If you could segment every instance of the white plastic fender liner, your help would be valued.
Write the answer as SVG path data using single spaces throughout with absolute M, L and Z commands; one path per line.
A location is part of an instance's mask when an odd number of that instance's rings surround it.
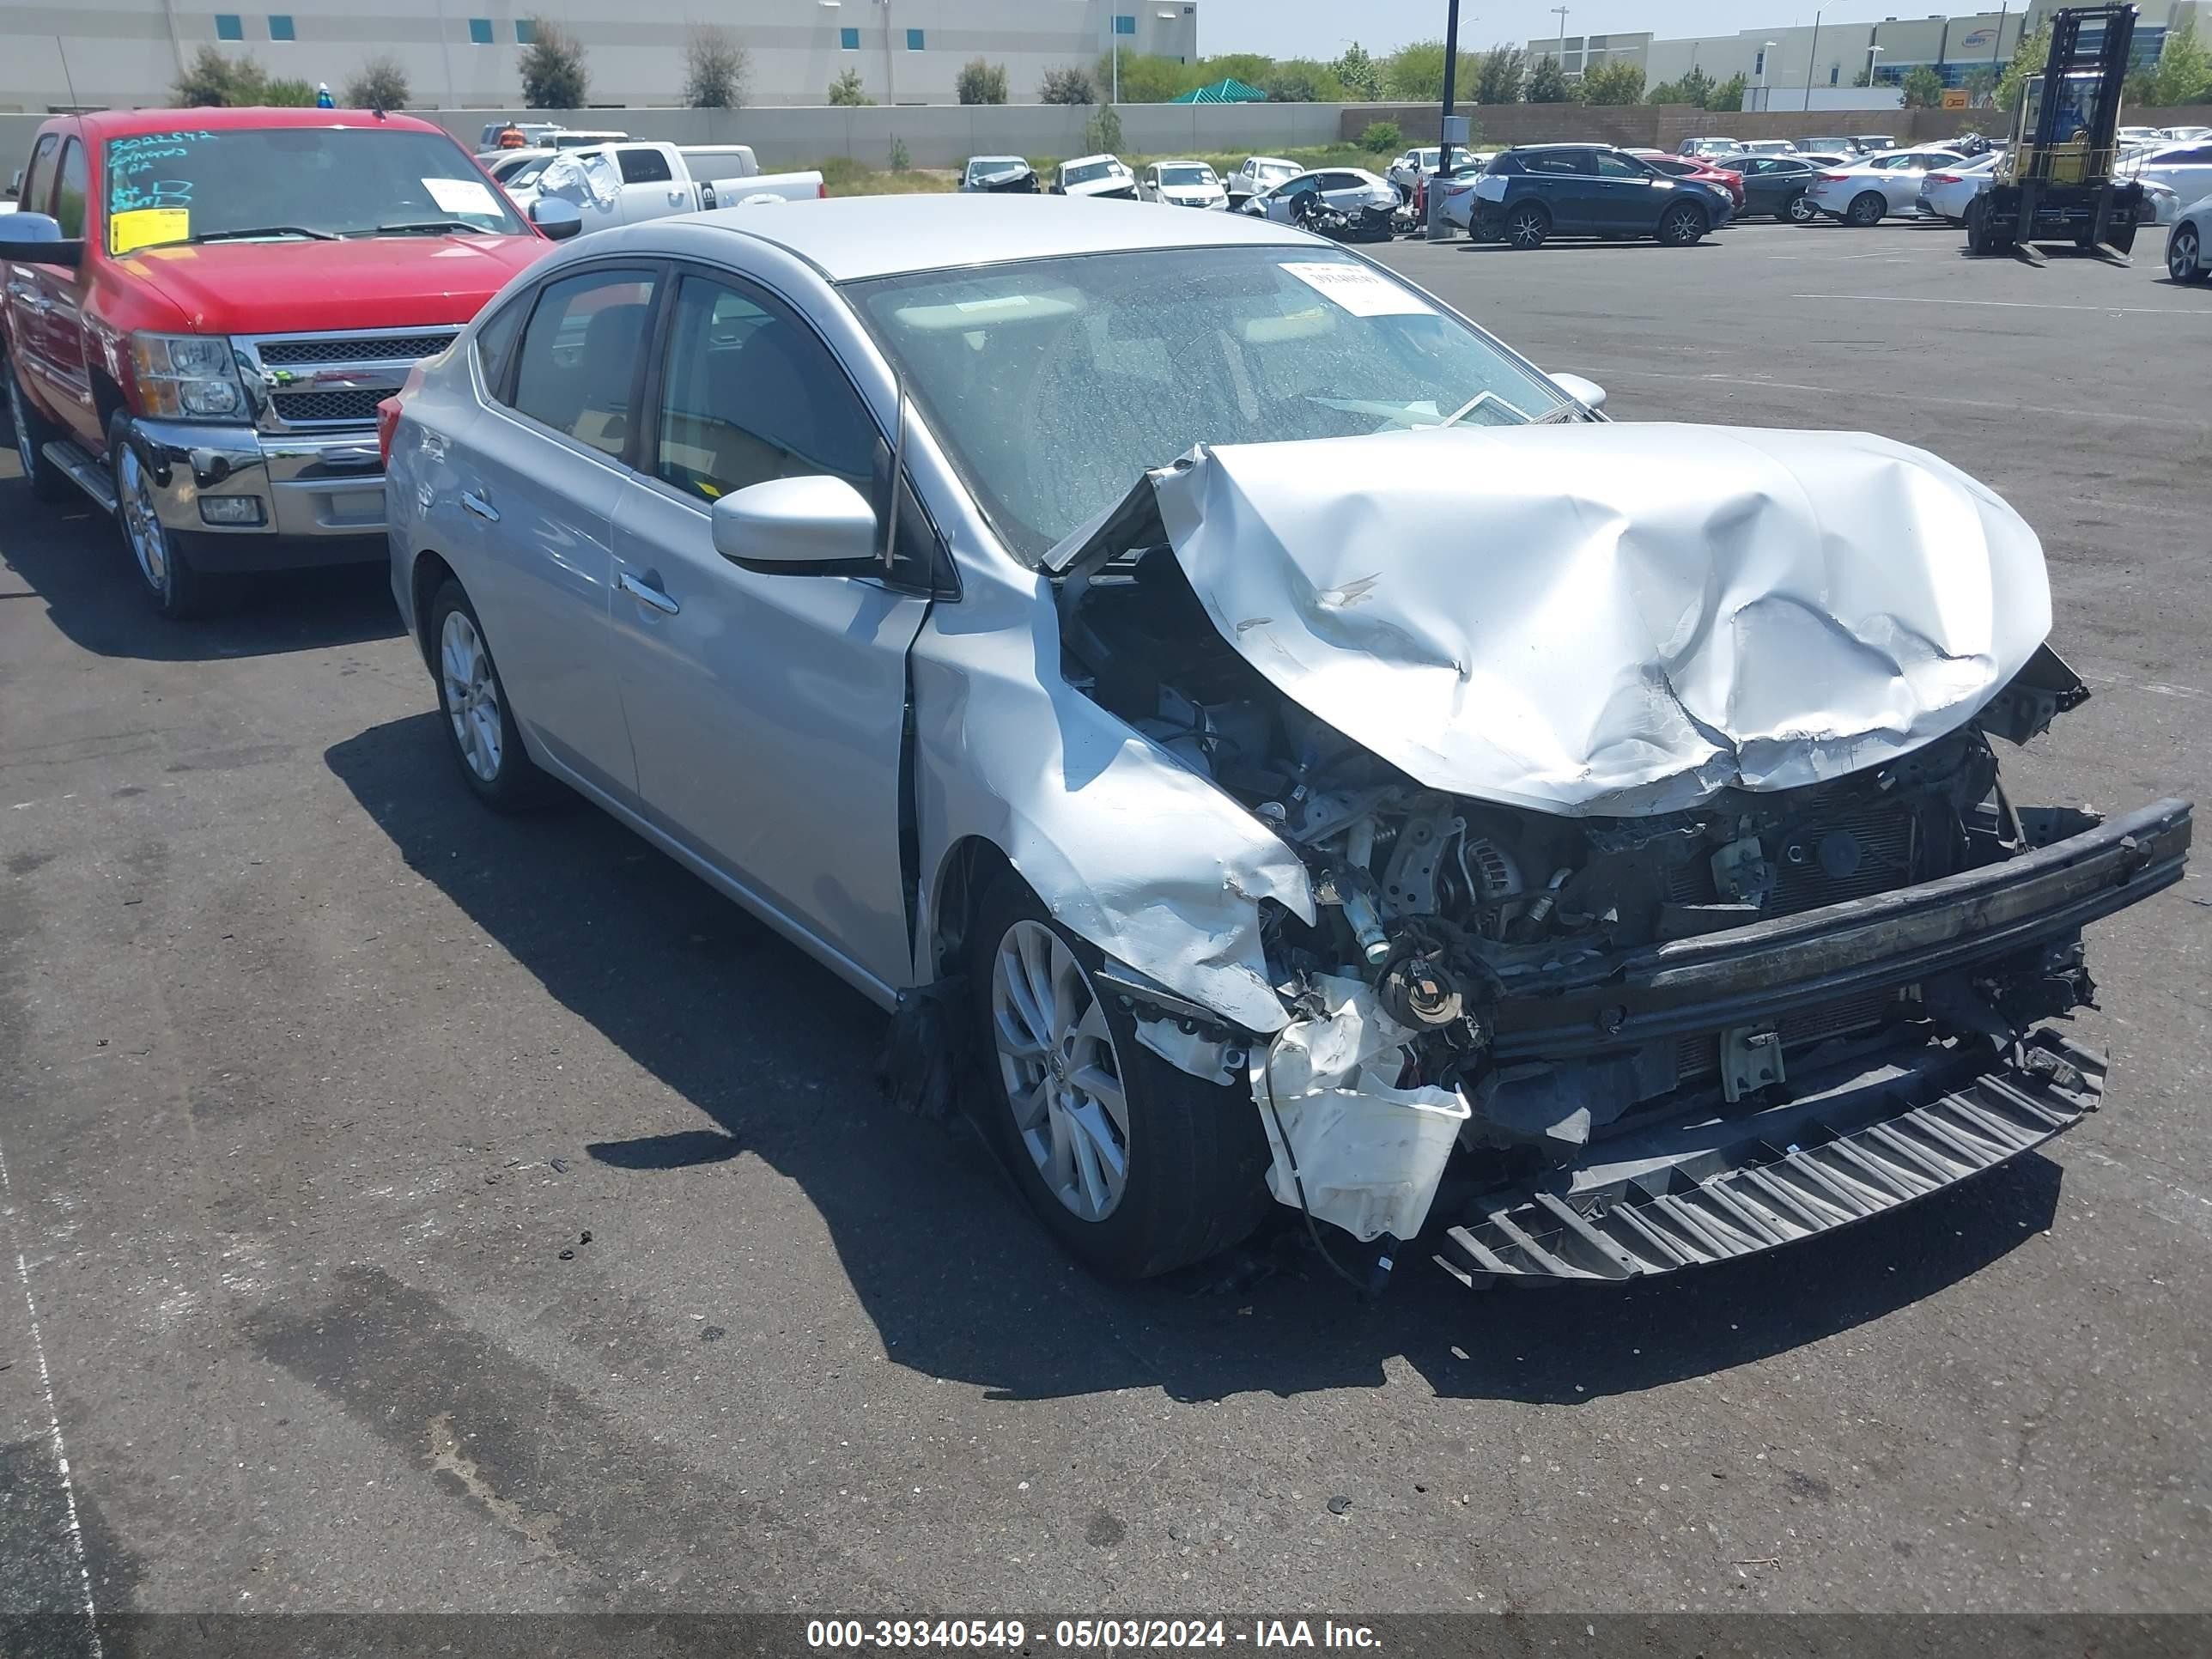
M 1270 1045 L 1255 1044 L 1249 1063 L 1254 1097 L 1274 1157 L 1267 1180 L 1273 1197 L 1293 1208 L 1304 1206 L 1365 1242 L 1389 1235 L 1407 1240 L 1419 1234 L 1469 1107 L 1456 1091 L 1431 1087 L 1395 1088 L 1402 1047 L 1413 1033 L 1389 1018 L 1368 986 L 1345 977 L 1320 978 L 1329 1013 L 1291 1022 Z

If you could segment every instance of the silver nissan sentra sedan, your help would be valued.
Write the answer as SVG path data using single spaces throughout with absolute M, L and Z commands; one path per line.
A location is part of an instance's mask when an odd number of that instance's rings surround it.
M 2118 815 L 2014 803 L 1998 783 L 1997 744 L 2023 743 L 2088 694 L 2049 645 L 2050 590 L 2035 535 L 1995 494 L 1934 456 L 1869 434 L 1613 423 L 1594 383 L 1540 369 L 1412 284 L 1340 247 L 1254 218 L 974 194 L 741 208 L 617 229 L 561 249 L 518 279 L 386 409 L 392 588 L 429 670 L 461 781 L 500 811 L 573 791 L 611 813 L 890 1010 L 890 1075 L 908 1104 L 975 1115 L 1048 1228 L 1103 1273 L 1155 1273 L 1228 1246 L 1286 1206 L 1346 1275 L 1368 1284 L 1414 1238 L 1468 1283 L 1613 1283 L 1782 1246 L 1912 1201 L 2042 1143 L 2099 1103 L 2106 1062 L 2053 1025 L 2092 995 L 2081 927 L 2180 878 L 2191 809 L 2166 800 Z

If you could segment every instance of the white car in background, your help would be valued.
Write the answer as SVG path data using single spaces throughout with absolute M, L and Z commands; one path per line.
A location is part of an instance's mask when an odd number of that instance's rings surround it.
M 1249 200 L 1304 171 L 1298 163 L 1282 158 L 1255 155 L 1249 157 L 1226 180 L 1230 208 L 1239 209 Z
M 2191 202 L 2212 190 L 2212 138 L 2187 143 L 2158 144 L 2123 163 L 2118 170 L 2121 175 L 2143 183 L 2162 185 L 2174 191 L 2182 201 Z
M 1939 218 L 1955 225 L 1964 224 L 1969 204 L 1992 184 L 1999 156 L 1993 153 L 1926 173 L 1916 206 L 1919 215 Z
M 1247 203 L 1241 211 L 1281 223 L 1294 224 L 1297 199 L 1309 193 L 1317 193 L 1324 204 L 1354 216 L 1367 208 L 1395 209 L 1401 200 L 1395 186 L 1386 179 L 1360 168 L 1327 168 L 1298 173 Z
M 1409 148 L 1390 163 L 1385 173 L 1389 181 L 1398 187 L 1403 195 L 1409 197 L 1422 178 L 1434 173 L 1439 167 L 1442 146 Z
M 1136 175 L 1119 157 L 1108 153 L 1073 159 L 1060 164 L 1048 193 L 1101 199 L 1137 199 Z
M 2163 140 L 2174 143 L 2191 142 L 2212 138 L 2212 126 L 2172 126 L 2161 131 Z
M 2178 212 L 2167 241 L 2166 265 L 2169 276 L 2177 283 L 2203 283 L 2212 276 L 2212 195 L 2207 195 Z
M 1213 168 L 1206 163 L 1186 160 L 1152 162 L 1146 167 L 1137 183 L 1139 199 L 1166 204 L 1224 211 L 1229 205 L 1227 191 Z
M 1915 214 L 1924 178 L 1930 171 L 1956 171 L 1966 159 L 1955 152 L 1937 149 L 1911 149 L 1874 154 L 1849 167 L 1825 171 L 1817 177 L 1806 194 L 1820 213 L 1855 226 L 1873 226 L 1887 216 Z

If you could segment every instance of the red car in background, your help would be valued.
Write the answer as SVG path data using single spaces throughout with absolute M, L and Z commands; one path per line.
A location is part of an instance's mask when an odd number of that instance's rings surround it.
M 1729 191 L 1736 211 L 1741 214 L 1745 202 L 1741 174 L 1736 171 L 1717 167 L 1697 157 L 1674 155 L 1656 149 L 1636 149 L 1625 152 L 1639 158 L 1658 170 L 1672 176 L 1686 178 L 1721 186 Z
M 204 108 L 110 112 L 48 120 L 35 134 L 15 212 L 0 218 L 0 371 L 18 457 L 34 494 L 52 501 L 79 489 L 118 518 L 151 602 L 164 617 L 183 617 L 207 604 L 225 574 L 386 558 L 383 474 L 376 439 L 376 408 L 418 361 L 444 350 L 488 299 L 581 222 L 570 204 L 538 204 L 526 221 L 460 147 L 440 128 L 405 116 L 317 109 Z

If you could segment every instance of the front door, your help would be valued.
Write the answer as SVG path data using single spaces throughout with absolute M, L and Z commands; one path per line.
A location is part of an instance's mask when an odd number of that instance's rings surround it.
M 653 823 L 802 933 L 889 986 L 905 983 L 911 964 L 900 850 L 900 763 L 905 711 L 907 654 L 928 606 L 924 592 L 873 571 L 761 574 L 728 562 L 713 547 L 710 515 L 714 501 L 768 479 L 823 474 L 842 477 L 871 498 L 888 499 L 888 455 L 874 422 L 834 355 L 806 324 L 775 296 L 738 278 L 694 274 L 681 278 L 660 356 L 659 390 L 635 477 L 616 508 L 613 628 L 643 810 Z M 918 533 L 918 508 L 901 520 Z
M 1634 158 L 1610 151 L 1598 151 L 1593 155 L 1595 190 L 1592 207 L 1592 220 L 1597 229 L 1610 233 L 1646 233 L 1656 222 L 1662 193 L 1655 188 L 1656 173 Z
M 50 379 L 46 397 L 63 416 L 80 444 L 95 454 L 105 446 L 105 437 L 92 387 L 82 311 L 83 291 L 99 256 L 88 246 L 77 267 L 38 266 L 44 310 L 44 368 Z M 61 149 L 52 210 L 64 239 L 84 239 L 98 217 L 89 213 L 87 149 L 81 137 L 70 136 Z

